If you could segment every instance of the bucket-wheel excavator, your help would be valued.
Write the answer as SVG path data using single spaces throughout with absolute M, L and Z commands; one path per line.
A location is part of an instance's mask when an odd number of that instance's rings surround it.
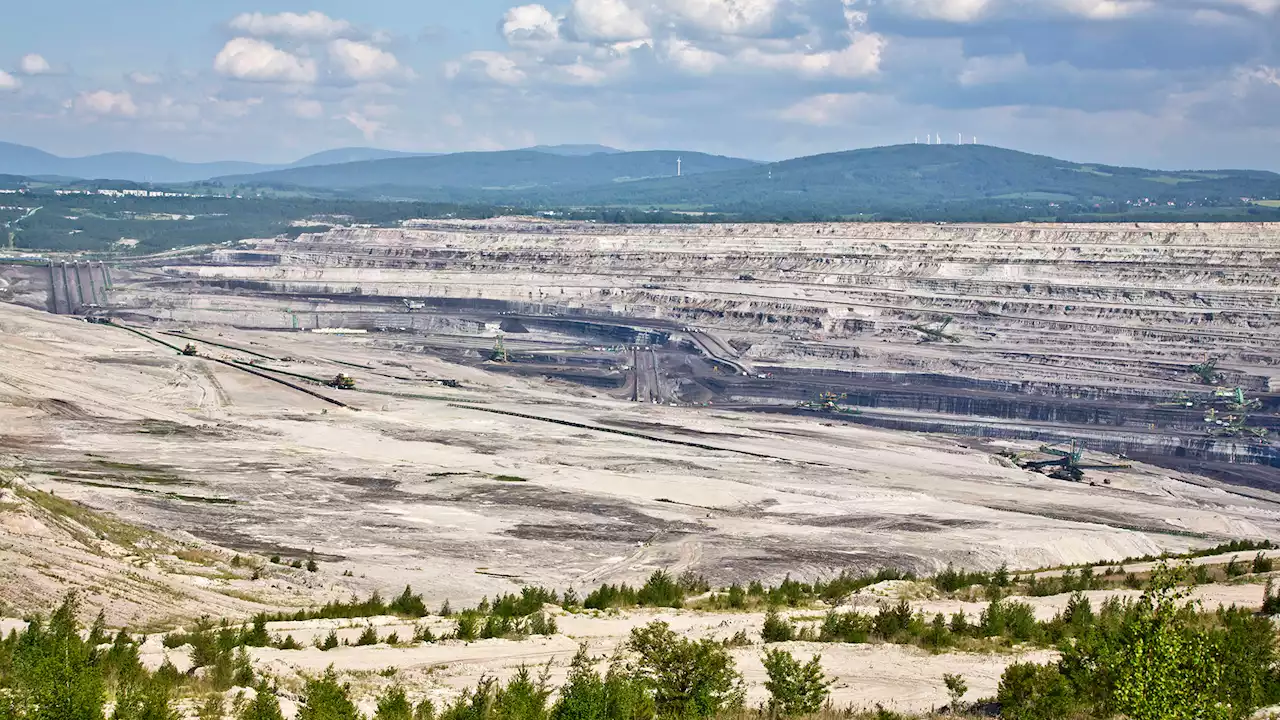
M 1051 445 L 1042 445 L 1037 452 L 1030 455 L 1049 456 L 1038 460 L 1025 456 L 1016 456 L 1015 461 L 1021 468 L 1043 473 L 1053 478 L 1075 482 L 1084 482 L 1084 470 L 1123 469 L 1131 468 L 1130 464 L 1088 463 L 1083 462 L 1084 447 L 1075 440 L 1071 440 L 1069 450 Z

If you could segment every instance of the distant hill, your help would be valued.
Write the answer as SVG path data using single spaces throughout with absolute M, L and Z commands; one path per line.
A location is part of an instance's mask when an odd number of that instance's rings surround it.
M 540 145 L 528 148 L 525 150 L 565 156 L 587 156 L 597 154 L 619 154 L 625 151 L 606 146 L 593 144 L 567 144 L 565 145 Z
M 1280 174 L 1245 170 L 1166 171 L 1079 163 L 988 146 L 900 145 L 811 156 L 769 164 L 687 152 L 663 151 L 565 156 L 532 150 L 407 158 L 287 170 L 219 179 L 232 184 L 311 189 L 357 197 L 403 197 L 437 202 L 496 203 L 536 208 L 597 207 L 692 210 L 727 213 L 747 218 L 866 217 L 1003 220 L 1064 215 L 1131 215 L 1136 207 L 1144 213 L 1172 212 L 1168 208 L 1246 207 L 1241 198 L 1280 198 Z M 676 158 L 682 159 L 683 176 L 676 177 Z
M 542 188 L 587 188 L 676 175 L 679 158 L 685 175 L 743 169 L 755 166 L 753 161 L 696 153 L 665 151 L 599 153 L 588 155 L 567 155 L 529 150 L 460 153 L 436 156 L 401 158 L 307 168 L 294 168 L 250 175 L 216 178 L 223 184 L 291 187 L 349 191 L 358 190 L 394 193 L 421 194 L 423 190 L 442 189 L 463 190 L 476 195 L 511 194 Z
M 313 154 L 291 163 L 288 167 L 308 167 L 387 159 L 403 157 L 422 156 L 431 156 L 437 153 L 413 153 L 370 148 L 355 147 L 334 149 Z
M 176 183 L 202 180 L 219 175 L 270 170 L 273 166 L 241 162 L 185 163 L 161 156 L 126 152 L 109 153 L 79 158 L 64 158 L 30 147 L 8 143 L 0 143 L 0 173 L 29 176 L 66 176 L 90 179 L 115 179 L 159 183 Z
M 160 156 L 138 153 L 116 152 L 76 158 L 60 157 L 32 147 L 0 142 L 0 173 L 33 177 L 51 176 L 90 179 L 105 179 L 162 184 L 202 181 L 218 176 L 257 173 L 292 167 L 305 167 L 413 156 L 417 154 L 369 148 L 340 148 L 310 155 L 288 165 L 275 165 L 234 161 L 203 163 L 187 163 Z
M 620 187 L 603 186 L 541 199 L 564 204 L 687 207 L 742 213 L 763 210 L 770 212 L 808 212 L 826 215 L 900 213 L 917 209 L 942 210 L 962 203 L 1021 207 L 1068 203 L 1083 206 L 1114 204 L 1221 203 L 1241 206 L 1241 198 L 1280 198 L 1280 175 L 1271 172 L 1242 170 L 1168 171 L 1078 163 L 988 146 L 901 145 L 820 155 L 681 178 L 650 179 Z

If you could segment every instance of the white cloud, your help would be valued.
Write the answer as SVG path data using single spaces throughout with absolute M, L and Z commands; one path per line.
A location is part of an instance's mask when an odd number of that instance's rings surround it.
M 746 65 L 762 68 L 792 72 L 806 77 L 856 79 L 878 74 L 885 44 L 884 38 L 876 34 L 854 33 L 850 40 L 850 44 L 843 49 L 818 52 L 767 52 L 754 47 L 748 48 L 738 55 L 738 59 Z
M 1013 16 L 1035 14 L 1063 14 L 1097 20 L 1119 19 L 1155 9 L 1155 0 L 881 0 L 880 5 L 901 13 L 921 18 L 957 23 L 968 23 L 999 15 Z M 1280 3 L 1280 0 L 1219 0 L 1240 5 Z M 861 0 L 862 4 L 871 5 L 871 0 Z
M 508 10 L 503 19 L 502 34 L 509 43 L 516 45 L 523 43 L 543 43 L 558 40 L 560 36 L 559 30 L 560 22 L 545 6 L 535 4 L 516 7 Z
M 446 65 L 446 76 L 453 80 L 476 71 L 485 78 L 504 85 L 518 85 L 526 81 L 527 75 L 510 57 L 502 53 L 491 51 L 476 51 L 466 55 L 459 61 L 451 62 Z
M 305 119 L 315 119 L 321 117 L 324 113 L 324 106 L 319 101 L 307 99 L 296 99 L 291 103 L 290 110 L 297 117 Z
M 127 76 L 129 81 L 137 85 L 156 85 L 160 83 L 162 79 L 158 76 L 134 71 Z
M 32 53 L 22 57 L 20 63 L 20 70 L 23 74 L 31 76 L 51 73 L 53 70 L 48 61 L 40 55 Z
M 401 65 L 393 54 L 368 44 L 345 39 L 338 39 L 329 44 L 329 54 L 332 61 L 347 78 L 358 81 L 367 81 L 387 78 L 402 73 Z
M 585 40 L 613 42 L 633 41 L 650 37 L 652 32 L 642 11 L 633 7 L 625 0 L 573 0 L 569 13 L 575 34 Z
M 240 80 L 264 82 L 314 83 L 318 75 L 315 60 L 300 57 L 280 49 L 265 41 L 241 37 L 230 40 L 217 55 L 214 62 L 214 69 L 222 75 Z
M 0 91 L 10 91 L 19 89 L 22 85 L 21 81 L 12 75 L 0 69 Z
M 1280 0 L 1217 0 L 1220 4 L 1233 5 L 1260 14 L 1268 14 L 1273 13 L 1280 9 Z
M 230 23 L 230 27 L 236 31 L 259 37 L 285 37 L 309 39 L 329 39 L 352 31 L 352 25 L 346 21 L 332 18 L 317 10 L 304 14 L 289 12 L 272 15 L 260 13 L 246 13 L 236 16 Z
M 814 126 L 833 126 L 849 122 L 859 109 L 876 100 L 875 96 L 864 93 L 827 93 L 806 98 L 777 114 L 783 120 Z
M 81 92 L 73 102 L 73 106 L 76 111 L 84 114 L 105 117 L 134 117 L 138 115 L 138 108 L 129 92 L 114 93 L 106 90 L 100 90 L 93 92 Z
M 671 16 L 704 32 L 727 35 L 753 35 L 771 28 L 782 0 L 659 0 L 660 6 Z
M 372 140 L 385 129 L 385 124 L 381 122 L 371 119 L 361 112 L 352 111 L 341 117 L 358 129 L 364 136 L 366 140 Z
M 691 42 L 677 38 L 673 38 L 662 45 L 662 59 L 681 71 L 693 75 L 709 75 L 723 66 L 727 58 L 719 53 L 697 47 Z

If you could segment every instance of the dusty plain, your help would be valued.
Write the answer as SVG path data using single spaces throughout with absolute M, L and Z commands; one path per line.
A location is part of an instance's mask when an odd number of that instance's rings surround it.
M 396 231 L 352 229 L 132 260 L 70 284 L 51 267 L 0 267 L 0 467 L 15 484 L 0 500 L 0 611 L 44 610 L 69 588 L 108 608 L 112 623 L 158 628 L 205 613 L 231 617 L 412 585 L 431 602 L 469 603 L 531 583 L 586 593 L 603 582 L 640 582 L 656 569 L 700 572 L 716 586 L 891 567 L 927 574 L 946 567 L 1027 569 L 1106 561 L 1280 536 L 1275 447 L 1268 439 L 1208 438 L 1200 409 L 1169 408 L 1169 401 L 1209 394 L 1187 367 L 1208 357 L 1221 358 L 1222 386 L 1240 386 L 1260 402 L 1252 423 L 1276 425 L 1280 228 L 1102 227 L 769 226 L 626 228 L 507 220 L 468 224 L 432 221 Z M 483 674 L 554 659 L 556 674 L 583 638 L 605 655 L 652 612 L 562 617 L 557 637 L 418 647 L 258 652 L 257 660 L 284 673 L 337 667 L 363 676 L 392 665 L 444 696 Z M 923 709 L 943 703 L 942 672 L 963 672 L 978 694 L 989 694 L 1012 655 L 929 655 L 908 647 L 823 645 L 838 702 Z M 1001 454 L 1076 438 L 1087 448 L 1084 461 L 1126 466 L 1086 471 L 1087 482 L 1067 482 L 1022 469 Z M 761 615 L 666 612 L 676 629 L 719 637 L 758 627 Z M 256 581 L 228 565 L 237 556 L 318 559 L 319 574 L 272 566 Z M 1205 588 L 1207 603 L 1259 602 L 1259 585 Z M 759 698 L 758 648 L 735 651 Z M 104 513 L 76 520 L 34 490 Z M 849 413 L 803 406 L 829 390 Z M 330 627 L 319 622 L 272 628 L 307 638 Z M 315 383 L 340 373 L 356 378 L 354 391 Z M 938 601 L 926 611 L 979 611 Z

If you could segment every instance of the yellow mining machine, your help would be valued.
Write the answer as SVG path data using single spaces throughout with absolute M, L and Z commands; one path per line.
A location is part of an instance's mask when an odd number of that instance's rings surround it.
M 328 384 L 329 387 L 342 390 L 354 390 L 356 387 L 356 380 L 351 376 L 344 373 L 338 373 Z
M 832 392 L 823 392 L 818 395 L 817 400 L 813 401 L 804 401 L 799 403 L 799 407 L 806 409 L 829 413 L 855 414 L 858 412 L 851 408 L 846 408 L 841 405 L 847 398 L 847 394 L 839 394 Z

